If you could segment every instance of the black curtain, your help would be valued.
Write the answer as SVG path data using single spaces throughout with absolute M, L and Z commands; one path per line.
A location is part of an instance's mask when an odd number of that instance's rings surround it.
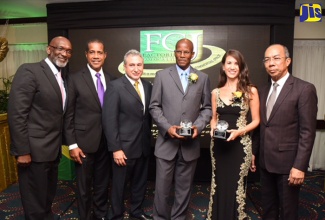
M 295 12 L 295 4 L 294 0 L 202 0 L 157 0 L 153 1 L 149 0 L 112 0 L 108 1 L 87 2 L 73 3 L 65 3 L 47 4 L 47 11 L 48 37 L 49 41 L 54 37 L 60 35 L 69 37 L 69 29 L 91 29 L 129 27 L 146 27 L 169 26 L 216 25 L 270 25 L 270 44 L 275 43 L 279 43 L 287 46 L 291 55 L 293 51 L 294 24 Z

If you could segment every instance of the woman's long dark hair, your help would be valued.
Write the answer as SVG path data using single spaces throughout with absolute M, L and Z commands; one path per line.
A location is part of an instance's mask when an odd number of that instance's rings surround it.
M 238 80 L 236 91 L 241 91 L 243 94 L 244 100 L 248 103 L 249 100 L 247 99 L 251 94 L 251 87 L 255 87 L 250 81 L 249 76 L 249 72 L 248 67 L 245 61 L 243 56 L 238 50 L 230 49 L 224 54 L 224 55 L 221 62 L 222 62 L 222 66 L 220 68 L 219 82 L 217 87 L 219 88 L 223 87 L 226 83 L 227 81 L 227 77 L 223 69 L 223 64 L 224 66 L 227 57 L 230 56 L 234 58 L 237 62 L 239 67 L 239 71 Z

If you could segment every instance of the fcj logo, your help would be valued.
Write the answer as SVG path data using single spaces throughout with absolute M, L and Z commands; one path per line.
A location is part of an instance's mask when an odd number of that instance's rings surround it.
M 181 39 L 186 38 L 192 41 L 193 45 L 193 50 L 194 54 L 191 62 L 191 66 L 199 70 L 203 70 L 211 67 L 217 65 L 221 61 L 222 57 L 225 53 L 224 49 L 211 45 L 203 45 L 203 30 L 144 30 L 140 32 L 140 51 L 143 56 L 146 68 L 144 69 L 142 77 L 149 78 L 154 78 L 157 71 L 170 65 L 176 63 L 174 50 L 177 42 Z M 119 72 L 123 74 L 125 73 L 124 69 L 123 62 L 121 62 L 118 68 Z
M 321 5 L 319 4 L 301 4 L 300 7 L 300 22 L 321 22 L 322 18 L 322 12 Z
M 193 47 L 194 55 L 191 62 L 194 62 L 200 60 L 202 56 L 203 48 L 203 30 L 152 30 L 148 31 L 140 31 L 140 51 L 143 55 L 145 64 L 168 64 L 175 63 L 175 58 L 174 54 L 175 46 L 178 40 L 185 38 L 190 39 L 193 43 Z

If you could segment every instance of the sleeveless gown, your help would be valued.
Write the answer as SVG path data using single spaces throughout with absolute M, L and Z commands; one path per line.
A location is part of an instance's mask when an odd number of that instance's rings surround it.
M 225 139 L 212 139 L 210 147 L 210 150 L 212 162 L 212 175 L 210 197 L 209 207 L 207 219 L 214 220 L 226 220 L 249 219 L 245 211 L 246 189 L 246 178 L 248 174 L 252 155 L 252 143 L 249 135 L 247 133 L 246 135 L 237 137 L 235 140 L 227 142 Z M 243 100 L 243 98 L 229 105 L 227 105 L 219 98 L 220 90 L 216 88 L 217 106 L 218 120 L 223 120 L 227 121 L 229 125 L 229 129 L 240 129 L 245 127 L 247 123 L 247 115 L 249 107 Z

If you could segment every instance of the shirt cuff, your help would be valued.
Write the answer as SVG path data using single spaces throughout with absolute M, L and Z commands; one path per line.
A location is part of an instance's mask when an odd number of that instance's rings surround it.
M 69 150 L 71 150 L 77 148 L 78 148 L 78 146 L 76 142 L 75 144 L 69 145 Z

